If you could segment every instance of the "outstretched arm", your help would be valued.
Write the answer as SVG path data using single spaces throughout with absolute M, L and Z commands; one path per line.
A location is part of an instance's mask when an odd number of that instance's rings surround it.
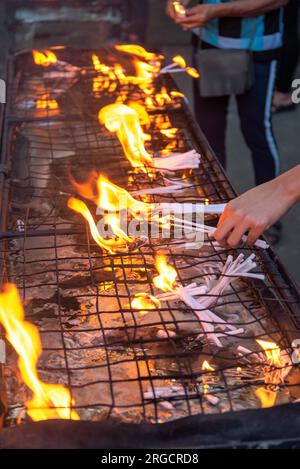
M 251 245 L 271 226 L 283 216 L 296 202 L 300 200 L 300 165 L 299 165 L 275 179 L 260 186 L 254 188 L 228 203 L 221 217 L 216 231 L 214 235 L 215 239 L 222 244 L 235 248 L 239 245 L 243 236 L 248 233 L 248 243 Z
M 223 3 L 207 4 L 199 5 L 187 10 L 185 18 L 174 18 L 176 22 L 182 25 L 184 29 L 192 29 L 196 27 L 203 27 L 210 21 L 216 18 L 229 17 L 248 17 L 257 16 L 268 12 L 274 10 L 287 4 L 289 0 L 237 0 Z

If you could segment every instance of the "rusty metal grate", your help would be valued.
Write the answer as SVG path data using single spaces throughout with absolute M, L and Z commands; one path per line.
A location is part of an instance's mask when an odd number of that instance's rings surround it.
M 131 306 L 132 294 L 146 291 L 153 294 L 154 254 L 162 250 L 178 273 L 179 280 L 183 285 L 195 281 L 205 284 L 211 274 L 207 266 L 217 275 L 220 263 L 224 263 L 229 251 L 217 248 L 208 238 L 202 251 L 179 249 L 172 241 L 158 240 L 139 246 L 136 251 L 114 255 L 104 254 L 94 243 L 84 222 L 66 207 L 68 196 L 73 193 L 69 175 L 83 180 L 90 170 L 104 171 L 111 180 L 125 187 L 130 179 L 130 188 L 136 190 L 165 183 L 162 178 L 154 182 L 148 175 L 139 176 L 132 172 L 124 157 L 118 140 L 97 124 L 97 112 L 107 102 L 108 96 L 97 98 L 91 94 L 91 80 L 83 73 L 58 99 L 61 113 L 57 115 L 46 112 L 39 114 L 34 107 L 26 108 L 22 104 L 32 101 L 32 91 L 39 85 L 52 94 L 55 84 L 47 79 L 45 84 L 42 72 L 33 68 L 30 53 L 18 55 L 10 72 L 12 87 L 6 113 L 5 140 L 2 157 L 11 167 L 3 193 L 1 252 L 3 278 L 17 284 L 23 298 L 28 319 L 39 327 L 43 345 L 43 354 L 39 364 L 39 375 L 47 382 L 56 382 L 67 386 L 75 400 L 75 407 L 83 420 L 102 420 L 108 418 L 132 422 L 150 421 L 156 423 L 198 414 L 219 413 L 260 407 L 253 391 L 263 384 L 262 376 L 264 366 L 257 363 L 258 348 L 254 346 L 255 338 L 271 339 L 290 354 L 292 339 L 300 337 L 299 295 L 272 253 L 256 252 L 261 270 L 266 274 L 266 283 L 248 279 L 233 283 L 232 288 L 212 310 L 224 315 L 231 324 L 245 327 L 245 335 L 226 337 L 226 347 L 219 349 L 212 347 L 196 316 L 180 302 L 165 302 L 160 309 L 154 310 L 143 318 Z M 187 175 L 194 188 L 189 195 L 168 195 L 167 200 L 179 202 L 209 199 L 212 203 L 227 202 L 235 194 L 184 103 L 183 106 L 151 112 L 151 124 L 147 131 L 152 136 L 151 149 L 158 152 L 169 143 L 157 130 L 156 121 L 167 118 L 179 131 L 176 141 L 176 151 L 184 151 L 195 147 L 201 154 L 201 166 Z M 7 424 L 13 424 L 27 397 L 27 391 L 15 378 L 16 360 L 13 353 L 9 358 L 7 377 L 9 405 Z M 89 70 L 91 51 L 75 52 L 69 48 L 59 52 L 65 61 Z M 278 404 L 292 401 L 297 398 L 298 387 L 292 379 L 279 392 Z M 175 89 L 175 84 L 168 76 L 156 83 L 157 88 Z M 215 371 L 209 374 L 201 371 L 204 359 L 215 365 Z M 218 403 L 214 406 L 206 397 L 205 384 L 209 385 L 210 393 L 217 397 Z M 238 344 L 249 349 L 250 353 L 239 353 Z M 206 223 L 216 224 L 216 218 L 209 216 Z M 195 339 L 202 332 L 201 340 Z M 98 51 L 99 55 L 109 52 Z

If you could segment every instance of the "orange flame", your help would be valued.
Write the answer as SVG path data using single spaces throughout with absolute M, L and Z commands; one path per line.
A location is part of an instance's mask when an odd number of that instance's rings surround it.
M 134 62 L 134 67 L 136 72 L 136 76 L 141 79 L 150 81 L 159 73 L 160 69 L 160 63 L 156 63 L 155 65 L 144 62 L 137 59 L 134 59 L 133 64 Z
M 88 223 L 90 228 L 91 234 L 95 242 L 102 248 L 112 254 L 121 248 L 123 248 L 125 243 L 132 243 L 134 240 L 125 233 L 121 228 L 120 215 L 120 211 L 125 210 L 129 211 L 135 218 L 140 219 L 144 213 L 148 213 L 151 208 L 151 204 L 147 204 L 134 199 L 126 190 L 117 186 L 100 174 L 97 179 L 94 171 L 90 176 L 87 182 L 80 184 L 75 181 L 71 178 L 71 182 L 81 196 L 93 201 L 102 211 L 112 212 L 103 216 L 104 222 L 111 228 L 113 235 L 118 239 L 106 239 L 101 236 L 90 210 L 84 202 L 74 197 L 70 198 L 68 202 L 68 207 L 83 216 Z
M 152 206 L 151 204 L 141 202 L 133 198 L 125 189 L 118 186 L 109 181 L 108 179 L 101 175 L 100 175 L 97 183 L 98 187 L 98 192 L 99 196 L 98 201 L 98 207 L 104 210 L 109 211 L 115 212 L 117 210 L 128 210 L 134 215 L 138 216 L 139 213 L 148 213 Z
M 120 240 L 111 240 L 113 239 L 108 240 L 104 239 L 100 234 L 93 217 L 89 209 L 86 204 L 82 201 L 73 197 L 68 200 L 68 207 L 83 216 L 88 223 L 90 228 L 91 234 L 94 240 L 101 248 L 105 250 L 111 254 L 114 254 L 114 249 L 118 248 L 125 243 Z M 126 238 L 128 237 L 122 231 L 122 235 Z M 114 224 L 114 220 L 111 219 L 107 222 L 111 221 Z M 118 235 L 120 232 L 118 229 Z
M 279 347 L 276 343 L 272 342 L 264 341 L 265 340 L 256 339 L 256 341 L 264 351 L 266 355 L 269 365 L 272 366 L 281 367 L 281 361 L 280 359 L 281 355 L 281 351 Z
M 186 15 L 186 10 L 184 6 L 182 5 L 180 1 L 173 1 L 173 7 L 175 11 L 175 13 L 179 15 L 184 16 Z
M 96 54 L 92 54 L 92 60 L 95 71 L 96 71 L 102 75 L 94 77 L 93 82 L 93 91 L 96 95 L 103 90 L 107 90 L 110 92 L 114 92 L 117 87 L 117 76 L 115 72 L 112 68 L 105 64 L 101 62 L 99 58 Z
M 255 390 L 255 394 L 260 401 L 262 409 L 263 408 L 269 408 L 274 406 L 276 400 L 277 394 L 277 393 L 278 392 L 267 389 L 263 388 L 265 387 L 261 387 Z
M 173 57 L 172 61 L 182 68 L 186 68 L 186 64 L 187 65 L 185 60 L 182 56 L 178 55 L 174 57 Z
M 40 65 L 46 67 L 47 67 L 57 62 L 57 58 L 55 54 L 52 51 L 48 50 L 41 51 L 35 50 L 32 51 L 33 55 L 34 61 L 36 65 Z
M 25 403 L 28 414 L 32 420 L 37 421 L 52 419 L 66 419 L 79 420 L 79 416 L 71 407 L 74 403 L 68 390 L 60 385 L 47 384 L 43 382 L 38 378 L 37 369 L 37 363 L 42 351 L 39 333 L 36 326 L 24 320 L 24 312 L 18 292 L 15 286 L 11 284 L 4 285 L 4 291 L 0 295 L 0 321 L 6 331 L 6 335 L 7 339 L 12 345 L 19 356 L 18 363 L 22 378 L 25 383 L 33 393 L 33 399 Z
M 177 273 L 175 269 L 167 263 L 166 259 L 164 255 L 157 255 L 155 259 L 155 266 L 159 274 L 159 276 L 154 277 L 153 280 L 154 285 L 159 289 L 165 292 L 169 291 L 173 291 L 177 277 Z
M 139 314 L 143 316 L 144 315 L 148 314 L 149 310 L 153 310 L 158 309 L 162 306 L 159 300 L 151 295 L 146 293 L 139 293 L 134 296 L 134 297 L 131 302 L 131 305 L 133 309 L 139 310 Z
M 191 67 L 187 67 L 186 69 L 186 73 L 191 76 L 191 77 L 196 79 L 200 77 L 200 74 L 199 73 L 195 68 Z
M 70 180 L 73 186 L 76 190 L 78 194 L 88 200 L 93 200 L 97 198 L 97 183 L 99 175 L 96 171 L 92 171 L 89 175 L 87 181 L 83 182 L 84 183 L 79 183 L 71 176 L 70 175 Z
M 212 372 L 216 370 L 211 366 L 207 360 L 205 360 L 202 364 L 202 370 L 205 371 L 212 371 Z
M 101 109 L 98 116 L 100 123 L 105 125 L 105 126 L 109 131 L 117 134 L 123 148 L 125 155 L 133 167 L 145 172 L 146 172 L 145 164 L 151 165 L 152 161 L 152 156 L 145 150 L 145 141 L 149 140 L 150 137 L 144 133 L 140 124 L 139 115 L 136 110 L 123 104 L 116 103 L 107 106 Z
M 49 109 L 54 110 L 59 108 L 57 101 L 54 99 L 48 99 L 48 97 L 47 95 L 43 95 L 41 98 L 36 101 L 36 108 L 39 109 Z
M 130 44 L 128 45 L 116 45 L 115 48 L 119 51 L 133 55 L 134 55 L 143 59 L 150 62 L 153 61 L 157 60 L 161 60 L 164 58 L 162 55 L 158 55 L 154 53 L 150 52 L 149 53 L 146 49 L 139 45 Z

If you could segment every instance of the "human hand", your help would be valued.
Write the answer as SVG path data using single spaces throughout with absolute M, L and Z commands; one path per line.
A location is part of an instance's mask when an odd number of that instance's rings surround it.
M 218 4 L 206 4 L 204 5 L 199 5 L 187 10 L 186 11 L 186 15 L 184 18 L 178 17 L 175 18 L 175 21 L 183 27 L 183 29 L 192 29 L 198 27 L 203 27 L 209 22 L 218 16 Z
M 284 215 L 293 203 L 293 201 L 284 184 L 282 178 L 278 178 L 274 180 L 257 187 L 249 191 L 228 203 L 219 221 L 217 229 L 214 234 L 215 239 L 221 244 L 227 247 L 235 248 L 239 246 L 243 236 L 248 233 L 247 243 L 252 246 L 258 238 L 269 228 Z

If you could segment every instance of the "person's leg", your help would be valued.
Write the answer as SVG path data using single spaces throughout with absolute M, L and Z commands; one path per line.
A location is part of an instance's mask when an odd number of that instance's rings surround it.
M 291 93 L 291 87 L 298 61 L 299 53 L 299 25 L 298 20 L 299 0 L 290 0 L 284 11 L 284 35 L 282 52 L 278 70 L 277 89 L 280 93 Z
M 226 150 L 225 145 L 226 137 L 227 115 L 229 101 L 229 97 L 205 98 L 201 97 L 197 80 L 194 80 L 194 95 L 195 113 L 198 123 L 223 167 L 226 168 Z
M 247 145 L 251 151 L 255 174 L 256 184 L 258 185 L 268 181 L 279 175 L 280 169 L 280 159 L 272 128 L 272 118 L 271 109 L 276 77 L 276 61 L 271 62 L 256 62 L 254 66 L 255 70 L 255 84 L 249 91 L 242 95 L 237 96 L 237 101 L 240 119 L 241 127 Z

